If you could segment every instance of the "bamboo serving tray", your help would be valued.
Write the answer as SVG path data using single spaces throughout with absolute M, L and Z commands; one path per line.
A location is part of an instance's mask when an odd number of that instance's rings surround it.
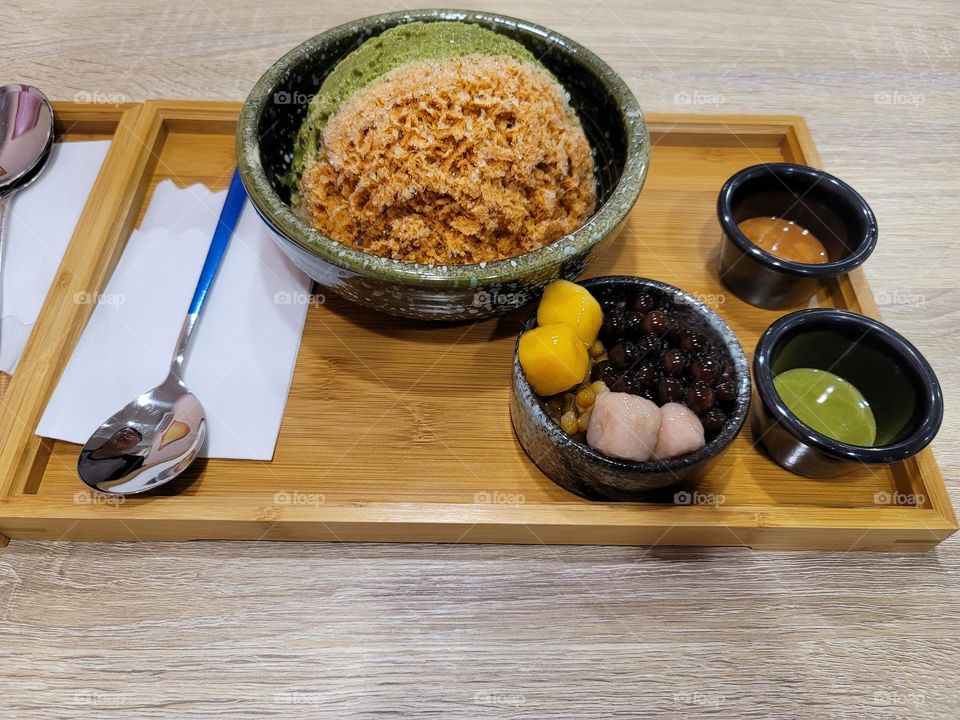
M 755 446 L 748 426 L 695 493 L 664 504 L 590 503 L 557 487 L 531 464 L 515 439 L 507 411 L 514 336 L 530 309 L 476 324 L 432 325 L 377 314 L 326 292 L 324 303 L 310 308 L 275 455 L 271 462 L 201 460 L 166 494 L 121 500 L 89 493 L 75 474 L 79 446 L 36 436 L 33 432 L 92 308 L 72 298 L 102 290 L 157 183 L 168 178 L 183 186 L 202 182 L 217 191 L 226 187 L 234 164 L 234 129 L 240 103 L 159 101 L 137 106 L 55 105 L 62 139 L 113 137 L 113 143 L 16 373 L 0 405 L 0 533 L 8 537 L 83 540 L 173 540 L 212 539 L 746 546 L 757 549 L 803 549 L 925 551 L 957 531 L 957 520 L 930 449 L 909 461 L 828 481 L 799 478 L 779 468 Z M 666 281 L 697 295 L 721 313 L 750 355 L 760 334 L 780 313 L 747 306 L 724 289 L 715 271 L 720 236 L 714 205 L 721 184 L 738 169 L 760 162 L 790 161 L 819 166 L 819 158 L 802 118 L 791 116 L 720 116 L 649 114 L 653 158 L 647 183 L 620 239 L 590 271 L 592 275 L 635 274 Z M 825 287 L 815 302 L 877 316 L 877 309 L 860 270 Z

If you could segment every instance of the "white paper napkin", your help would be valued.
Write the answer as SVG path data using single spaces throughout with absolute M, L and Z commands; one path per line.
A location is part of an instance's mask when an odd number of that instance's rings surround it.
M 4 256 L 0 307 L 0 371 L 12 373 L 15 369 L 101 166 L 111 141 L 57 143 L 52 149 L 48 164 L 33 184 L 15 194 L 8 202 L 6 246 Z
M 180 190 L 167 181 L 158 186 L 140 228 L 131 235 L 121 259 L 98 303 L 36 431 L 40 435 L 82 444 L 101 423 L 137 395 L 160 383 L 166 375 L 171 355 L 215 227 L 226 193 L 212 193 L 200 185 Z M 268 460 L 273 456 L 302 333 L 311 281 L 278 250 L 248 201 L 202 312 L 185 364 L 184 380 L 205 408 L 208 428 L 204 457 Z

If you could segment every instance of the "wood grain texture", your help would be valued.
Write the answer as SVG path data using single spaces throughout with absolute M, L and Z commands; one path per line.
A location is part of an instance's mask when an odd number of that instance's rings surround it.
M 576 548 L 256 544 L 96 545 L 13 542 L 0 555 L 0 686 L 5 717 L 369 717 L 378 716 L 582 718 L 637 717 L 939 718 L 960 716 L 956 614 L 960 606 L 960 546 L 954 537 L 926 556 L 898 556 Z M 955 411 L 959 393 L 956 227 L 960 224 L 954 139 L 960 130 L 958 9 L 952 2 L 638 2 L 634 1 L 493 3 L 474 0 L 472 7 L 511 12 L 554 27 L 595 49 L 622 73 L 646 110 L 799 113 L 806 116 L 826 167 L 861 190 L 878 213 L 882 242 L 866 269 L 884 319 L 910 337 L 930 359 L 944 383 L 948 418 L 934 447 L 956 504 L 960 432 Z M 0 4 L 0 60 L 9 78 L 39 84 L 54 98 L 142 100 L 151 96 L 241 99 L 261 72 L 284 51 L 316 31 L 361 15 L 403 7 L 402 3 L 223 2 L 183 0 L 152 5 L 101 0 L 41 5 L 25 0 Z

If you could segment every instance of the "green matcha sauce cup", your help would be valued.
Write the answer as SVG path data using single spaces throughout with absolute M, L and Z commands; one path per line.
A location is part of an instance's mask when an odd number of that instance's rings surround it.
M 770 326 L 759 339 L 753 362 L 754 382 L 759 401 L 753 402 L 753 435 L 779 465 L 797 474 L 814 478 L 831 478 L 843 475 L 863 466 L 882 465 L 904 460 L 923 450 L 934 438 L 942 423 L 943 401 L 940 385 L 931 366 L 915 347 L 893 329 L 873 319 L 852 312 L 828 309 L 808 309 L 785 315 Z M 834 373 L 855 386 L 870 405 L 877 425 L 876 441 L 870 446 L 851 445 L 822 434 L 801 421 L 782 400 L 774 385 L 774 379 L 778 374 L 794 368 L 812 368 Z

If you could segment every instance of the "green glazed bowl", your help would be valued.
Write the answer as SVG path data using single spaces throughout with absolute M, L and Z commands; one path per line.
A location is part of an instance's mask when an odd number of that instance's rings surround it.
M 615 240 L 645 181 L 650 155 L 649 136 L 641 110 L 627 85 L 606 63 L 584 47 L 539 25 L 499 15 L 469 11 L 437 9 L 404 11 L 373 16 L 336 27 L 303 42 L 276 62 L 257 82 L 241 109 L 236 136 L 239 172 L 252 203 L 287 257 L 319 284 L 356 302 L 390 314 L 425 320 L 468 320 L 502 314 L 533 301 L 547 283 L 558 278 L 575 279 L 603 249 Z M 368 254 L 338 243 L 314 229 L 289 208 L 289 190 L 281 180 L 290 169 L 294 140 L 311 98 L 329 72 L 346 55 L 369 38 L 404 22 L 442 20 L 471 22 L 503 34 L 525 45 L 558 79 L 567 90 L 595 155 L 598 206 L 593 216 L 577 230 L 539 250 L 505 260 L 480 264 L 435 266 L 403 262 Z

